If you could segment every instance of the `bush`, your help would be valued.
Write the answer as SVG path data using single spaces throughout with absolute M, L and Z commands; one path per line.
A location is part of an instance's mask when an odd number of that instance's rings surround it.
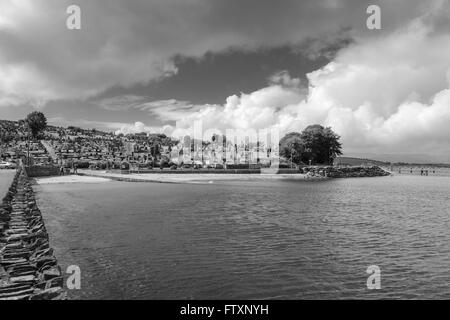
M 105 170 L 107 168 L 107 164 L 106 162 L 96 161 L 91 161 L 93 162 L 89 162 L 89 169 L 94 170 Z
M 85 169 L 89 168 L 90 164 L 88 161 L 77 161 L 76 164 L 77 162 L 77 167 L 81 169 Z
M 164 159 L 161 159 L 160 164 L 159 162 L 159 167 L 162 169 L 167 167 L 171 167 L 169 165 L 169 162 Z
M 113 162 L 111 166 L 112 169 L 120 169 L 121 165 L 121 163 L 117 161 L 115 162 Z
M 227 169 L 249 169 L 249 165 L 247 164 L 227 164 Z

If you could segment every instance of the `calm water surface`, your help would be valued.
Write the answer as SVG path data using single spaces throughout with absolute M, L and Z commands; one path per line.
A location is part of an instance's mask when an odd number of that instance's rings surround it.
M 39 204 L 45 218 L 52 245 L 62 266 L 80 265 L 82 273 L 82 290 L 69 292 L 71 298 L 126 299 L 263 299 L 422 298 L 450 298 L 450 177 L 395 176 L 379 178 L 341 179 L 320 182 L 302 181 L 255 181 L 215 182 L 210 184 L 176 184 L 109 182 L 98 184 L 60 184 L 36 186 Z M 377 264 L 381 269 L 381 290 L 368 290 L 366 268 Z
M 12 183 L 16 170 L 6 170 L 0 169 L 0 201 L 2 200 Z

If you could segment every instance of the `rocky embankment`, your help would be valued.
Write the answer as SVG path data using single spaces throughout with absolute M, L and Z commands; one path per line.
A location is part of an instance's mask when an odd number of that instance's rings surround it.
M 375 177 L 386 176 L 390 175 L 390 173 L 377 166 L 365 167 L 333 167 L 329 166 L 327 167 L 307 167 L 303 168 L 303 172 L 309 176 L 314 177 L 342 178 L 367 177 Z
M 63 277 L 52 249 L 49 246 L 49 240 L 40 211 L 37 206 L 28 178 L 24 170 L 19 169 L 7 194 L 0 205 L 0 300 L 36 300 L 59 299 L 65 298 L 65 293 L 63 289 Z

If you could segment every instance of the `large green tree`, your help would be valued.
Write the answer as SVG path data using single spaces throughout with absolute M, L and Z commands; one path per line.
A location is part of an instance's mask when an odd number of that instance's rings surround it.
M 33 113 L 28 114 L 25 120 L 25 122 L 31 132 L 32 135 L 35 139 L 39 134 L 39 133 L 43 131 L 47 126 L 47 120 L 45 116 L 42 112 L 37 111 L 31 112 Z
M 340 142 L 340 136 L 333 132 L 333 130 L 329 127 L 324 127 L 318 124 L 309 126 L 301 133 L 301 137 L 304 144 L 305 150 L 302 157 L 302 161 L 306 163 L 310 161 L 314 164 L 332 164 L 335 157 L 342 154 L 342 145 Z
M 342 146 L 340 142 L 340 137 L 329 127 L 324 127 L 320 125 L 310 125 L 301 133 L 293 132 L 286 135 L 280 140 L 280 155 L 287 159 L 288 159 L 297 164 L 305 163 L 306 164 L 312 163 L 313 164 L 332 164 L 335 157 L 342 154 Z

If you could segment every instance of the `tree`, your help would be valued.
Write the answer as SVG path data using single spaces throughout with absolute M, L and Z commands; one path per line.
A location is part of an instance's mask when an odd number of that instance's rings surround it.
M 296 164 L 302 164 L 302 156 L 305 150 L 304 144 L 300 133 L 293 132 L 284 136 L 280 141 L 280 155 L 287 159 Z
M 13 135 L 9 132 L 5 130 L 1 130 L 0 133 L 0 142 L 3 144 L 7 144 L 11 141 L 13 140 Z
M 25 120 L 26 124 L 31 132 L 32 136 L 36 138 L 40 132 L 44 130 L 47 126 L 47 120 L 43 113 L 38 111 L 34 111 L 27 116 Z
M 148 143 L 152 151 L 152 155 L 156 156 L 160 156 L 161 155 L 160 150 L 162 149 L 161 146 L 166 146 L 170 148 L 171 148 L 177 144 L 179 142 L 176 140 L 174 140 L 170 137 L 168 137 L 164 134 L 149 134 L 147 140 Z
M 299 164 L 304 163 L 308 164 L 310 162 L 316 164 L 332 164 L 335 157 L 342 154 L 341 150 L 342 146 L 339 140 L 341 138 L 336 134 L 334 133 L 330 127 L 324 127 L 320 125 L 310 125 L 301 133 L 293 132 L 288 134 L 280 140 L 280 155 L 290 160 L 294 163 Z
M 307 163 L 311 160 L 312 163 L 325 164 L 332 164 L 335 157 L 342 154 L 342 145 L 339 140 L 340 136 L 333 132 L 333 130 L 329 127 L 324 127 L 320 125 L 310 125 L 302 132 L 301 136 L 305 149 L 302 158 L 303 162 Z
M 13 135 L 9 132 L 6 130 L 2 130 L 4 129 L 0 128 L 0 156 L 3 156 L 3 147 L 4 143 L 5 145 L 9 143 L 9 142 L 13 140 Z

